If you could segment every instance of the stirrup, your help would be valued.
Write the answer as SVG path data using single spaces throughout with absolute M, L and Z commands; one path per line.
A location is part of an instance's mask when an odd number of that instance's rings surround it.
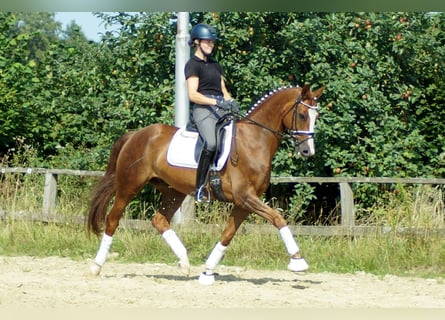
M 195 197 L 196 202 L 201 203 L 205 202 L 208 203 L 210 202 L 210 193 L 209 191 L 207 197 L 205 194 L 206 189 L 204 184 L 196 190 Z

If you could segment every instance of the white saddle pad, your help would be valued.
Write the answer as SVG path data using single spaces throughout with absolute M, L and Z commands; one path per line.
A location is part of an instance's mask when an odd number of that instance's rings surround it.
M 194 156 L 195 148 L 198 138 L 198 133 L 196 132 L 186 131 L 185 126 L 176 132 L 171 141 L 167 153 L 167 160 L 169 164 L 176 166 L 191 168 L 197 168 L 198 164 Z M 220 171 L 224 166 L 230 152 L 232 137 L 233 123 L 231 123 L 224 128 L 225 132 L 223 146 L 218 160 L 216 166 L 212 164 L 210 168 L 213 170 Z

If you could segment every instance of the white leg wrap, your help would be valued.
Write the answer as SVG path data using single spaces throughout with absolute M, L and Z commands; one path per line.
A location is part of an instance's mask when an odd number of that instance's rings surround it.
M 280 234 L 285 245 L 288 253 L 292 256 L 300 250 L 288 226 L 285 226 L 279 230 Z
M 302 272 L 306 271 L 309 267 L 307 263 L 304 258 L 300 258 L 296 259 L 291 258 L 290 261 L 290 263 L 288 265 L 288 269 L 294 272 Z
M 220 242 L 218 242 L 212 251 L 207 260 L 205 266 L 206 264 L 206 273 L 207 275 L 211 275 L 216 267 L 223 257 L 226 250 L 227 250 L 227 246 L 223 246 Z
M 112 237 L 107 235 L 104 232 L 103 237 L 100 246 L 95 259 L 95 263 L 100 266 L 103 266 L 108 256 L 109 251 L 112 244 Z
M 187 251 L 185 247 L 181 241 L 173 230 L 169 229 L 162 234 L 162 236 L 177 257 L 181 260 L 187 258 Z

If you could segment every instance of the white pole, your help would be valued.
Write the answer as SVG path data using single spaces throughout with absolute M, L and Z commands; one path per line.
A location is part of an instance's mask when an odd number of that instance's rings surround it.
M 186 85 L 186 82 L 184 74 L 184 67 L 190 57 L 190 48 L 188 44 L 190 37 L 188 30 L 189 18 L 189 12 L 179 12 L 178 15 L 177 25 L 176 46 L 175 82 L 175 126 L 182 127 L 186 125 L 189 118 L 189 102 Z
M 189 29 L 189 12 L 179 12 L 178 15 L 177 25 L 176 46 L 175 80 L 175 126 L 182 127 L 186 125 L 189 119 L 189 103 L 184 72 L 184 67 L 190 57 L 190 48 L 188 44 L 190 37 L 188 29 Z M 193 197 L 187 196 L 180 207 L 176 212 L 173 219 L 172 223 L 182 224 L 192 220 L 194 215 L 194 201 Z

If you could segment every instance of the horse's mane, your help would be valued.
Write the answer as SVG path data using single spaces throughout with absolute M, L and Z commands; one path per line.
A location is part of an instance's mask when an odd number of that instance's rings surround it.
M 256 103 L 247 111 L 246 116 L 250 114 L 255 110 L 262 104 L 271 97 L 277 93 L 286 90 L 300 87 L 297 85 L 295 86 L 291 85 L 289 86 L 285 86 L 277 88 L 278 89 L 271 90 L 267 93 L 263 95 L 260 99 L 258 99 Z

